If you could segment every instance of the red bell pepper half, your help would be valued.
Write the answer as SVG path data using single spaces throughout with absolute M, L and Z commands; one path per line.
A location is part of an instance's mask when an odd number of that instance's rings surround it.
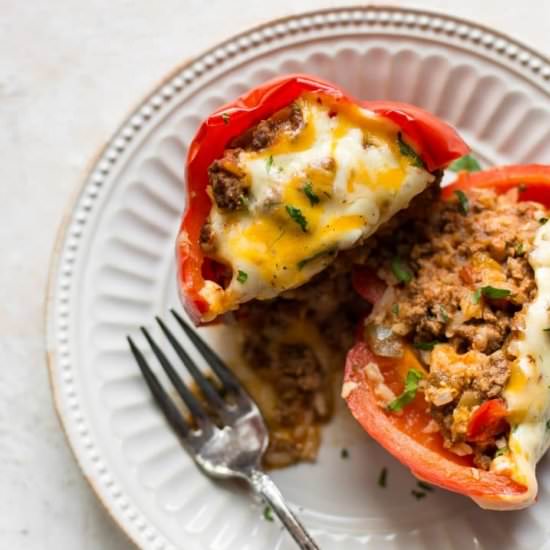
M 199 243 L 200 230 L 210 211 L 211 202 L 207 193 L 209 165 L 222 154 L 231 141 L 262 120 L 268 118 L 279 110 L 287 106 L 303 94 L 309 92 L 318 92 L 329 96 L 339 102 L 352 102 L 372 111 L 394 122 L 401 130 L 430 171 L 441 169 L 468 152 L 468 147 L 451 127 L 422 109 L 406 104 L 382 101 L 364 102 L 356 100 L 335 85 L 312 76 L 296 74 L 275 79 L 254 88 L 242 96 L 218 109 L 202 123 L 189 147 L 186 168 L 187 203 L 177 243 L 177 256 L 181 296 L 187 311 L 195 322 L 199 322 L 208 310 L 208 304 L 200 293 L 205 283 L 205 259 Z
M 375 395 L 373 385 L 364 374 L 364 368 L 371 361 L 378 366 L 384 378 L 384 382 L 398 395 L 404 388 L 404 374 L 398 360 L 378 357 L 371 352 L 365 342 L 359 341 L 348 353 L 345 370 L 345 384 L 351 384 L 346 400 L 354 417 L 371 436 L 403 464 L 409 467 L 414 475 L 423 480 L 432 484 L 473 498 L 485 506 L 492 506 L 506 500 L 512 502 L 526 493 L 527 488 L 517 483 L 508 477 L 475 468 L 471 459 L 459 456 L 444 448 L 442 436 L 437 432 L 430 431 L 429 424 L 432 419 L 422 395 L 419 391 L 413 402 L 404 407 L 400 415 L 388 411 L 380 405 Z
M 475 468 L 469 457 L 460 457 L 444 448 L 442 435 L 430 430 L 428 425 L 432 419 L 422 395 L 419 391 L 413 402 L 403 408 L 400 414 L 392 413 L 381 406 L 375 396 L 373 384 L 364 374 L 365 366 L 372 361 L 378 366 L 386 384 L 398 395 L 403 391 L 406 372 L 411 365 L 406 365 L 405 360 L 384 358 L 374 355 L 364 341 L 359 341 L 348 353 L 345 370 L 345 398 L 353 415 L 367 432 L 418 477 L 437 486 L 471 497 L 484 507 L 497 508 L 518 508 L 530 497 L 528 488 L 503 475 Z M 482 187 L 493 189 L 502 194 L 514 187 L 518 187 L 519 199 L 537 201 L 550 209 L 550 166 L 536 165 L 499 167 L 482 172 L 471 173 L 461 172 L 456 181 L 442 190 L 443 201 L 452 197 L 455 191 L 461 190 L 467 193 L 469 189 Z M 506 407 L 504 401 L 495 398 L 482 404 L 472 417 L 468 427 L 468 434 L 471 440 L 482 440 L 492 433 L 499 431 L 506 416 Z M 381 295 L 379 279 L 370 291 L 363 286 L 370 276 L 363 274 L 355 279 L 355 286 L 359 293 L 372 303 Z M 405 357 L 410 364 L 410 354 L 405 353 Z

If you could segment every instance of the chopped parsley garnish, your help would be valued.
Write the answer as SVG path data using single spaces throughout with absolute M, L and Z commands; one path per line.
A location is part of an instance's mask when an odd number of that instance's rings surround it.
M 392 259 L 391 264 L 391 268 L 394 275 L 399 282 L 407 284 L 412 280 L 413 274 L 410 268 L 405 261 L 400 258 L 396 256 Z
M 435 341 L 427 342 L 418 342 L 414 343 L 414 347 L 421 350 L 429 351 L 433 350 L 434 346 L 442 342 L 436 340 Z
M 248 278 L 248 274 L 245 272 L 239 269 L 237 277 L 237 281 L 240 283 L 244 283 L 246 282 Z
M 546 425 L 546 430 L 550 430 L 550 420 L 547 420 Z
M 309 200 L 309 201 L 312 207 L 313 206 L 319 203 L 320 199 L 318 195 L 313 191 L 313 189 L 311 181 L 307 181 L 303 189 L 303 191 L 306 196 Z
M 274 519 L 272 510 L 270 506 L 265 506 L 264 510 L 263 511 L 263 516 L 266 521 L 274 522 Z
M 421 489 L 425 491 L 431 492 L 434 491 L 434 487 L 422 481 L 418 481 L 417 484 L 417 486 Z
M 315 260 L 321 257 L 327 255 L 335 253 L 335 249 L 331 248 L 324 250 L 305 258 L 301 260 L 297 263 L 297 266 L 299 270 L 303 269 L 306 265 Z
M 397 138 L 399 149 L 401 154 L 410 158 L 412 165 L 421 168 L 425 168 L 424 162 L 422 159 L 411 146 L 404 141 L 401 133 L 398 133 Z
M 274 160 L 272 155 L 270 155 L 266 161 L 266 171 L 269 173 L 273 165 Z
M 498 288 L 488 285 L 483 287 L 479 288 L 474 292 L 472 296 L 472 300 L 474 304 L 478 304 L 480 299 L 482 295 L 487 298 L 492 299 L 500 299 L 508 297 L 511 293 L 511 291 L 507 289 Z
M 340 455 L 342 459 L 346 459 L 349 458 L 349 452 L 346 448 L 342 448 L 341 451 Z
M 511 291 L 507 289 L 497 288 L 489 285 L 481 288 L 482 295 L 490 299 L 501 299 L 507 297 L 511 294 Z
M 459 203 L 459 210 L 462 215 L 467 215 L 469 210 L 469 202 L 468 198 L 464 192 L 460 190 L 456 190 L 455 193 L 458 199 Z
M 394 303 L 396 304 L 393 304 L 391 310 L 394 316 L 399 316 L 399 314 L 400 308 L 398 303 Z
M 406 376 L 404 391 L 395 399 L 389 403 L 387 407 L 389 411 L 396 412 L 401 411 L 404 407 L 415 399 L 419 381 L 423 378 L 423 374 L 416 369 L 409 369 Z
M 439 309 L 441 318 L 444 323 L 447 323 L 449 320 L 449 316 L 444 306 L 442 305 L 440 305 Z
M 525 253 L 524 246 L 523 242 L 517 242 L 515 246 L 515 251 L 517 256 L 523 256 Z
M 548 219 L 547 217 L 542 217 L 538 219 L 539 224 L 543 225 L 547 223 Z
M 508 452 L 508 448 L 507 447 L 503 447 L 496 450 L 495 457 L 498 457 L 503 455 L 507 453 Z
M 303 232 L 307 232 L 307 219 L 303 215 L 300 209 L 290 205 L 286 205 L 286 210 L 288 214 L 300 227 Z
M 228 124 L 230 119 L 230 115 L 226 112 L 223 112 L 221 116 L 224 123 L 225 124 L 227 125 Z
M 378 485 L 384 489 L 387 485 L 387 468 L 385 467 L 384 466 L 380 472 L 378 479 Z
M 448 169 L 455 172 L 464 171 L 473 172 L 480 171 L 481 167 L 478 161 L 473 156 L 469 155 L 464 156 L 459 158 L 449 165 Z
M 427 496 L 427 493 L 413 489 L 412 491 L 411 489 L 411 494 L 418 500 L 419 500 Z

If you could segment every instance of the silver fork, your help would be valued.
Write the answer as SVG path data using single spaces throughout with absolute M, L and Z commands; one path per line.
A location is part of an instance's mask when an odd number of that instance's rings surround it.
M 263 418 L 257 406 L 235 377 L 218 356 L 175 311 L 171 310 L 177 322 L 204 358 L 221 384 L 221 393 L 216 387 L 201 371 L 163 321 L 156 317 L 162 331 L 201 391 L 208 405 L 208 410 L 191 391 L 146 329 L 141 329 L 151 348 L 177 392 L 187 406 L 192 417 L 192 423 L 184 417 L 149 366 L 143 354 L 137 347 L 131 337 L 127 337 L 131 349 L 146 382 L 159 406 L 185 448 L 203 472 L 214 478 L 237 478 L 245 481 L 267 502 L 300 547 L 305 550 L 319 550 L 319 548 L 286 503 L 281 493 L 269 476 L 261 470 L 260 463 L 269 441 L 269 435 Z

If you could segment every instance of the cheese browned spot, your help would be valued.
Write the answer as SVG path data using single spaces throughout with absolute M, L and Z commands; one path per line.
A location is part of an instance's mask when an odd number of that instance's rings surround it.
M 254 298 L 264 300 L 301 285 L 333 261 L 339 251 L 356 246 L 399 210 L 406 208 L 413 197 L 423 191 L 435 177 L 418 165 L 418 159 L 404 154 L 399 146 L 400 129 L 390 121 L 352 104 L 335 101 L 321 95 L 305 94 L 282 114 L 277 114 L 240 138 L 209 168 L 210 188 L 213 205 L 201 238 L 206 256 L 228 267 L 233 275 L 221 292 L 215 283 L 205 285 L 201 293 L 209 304 L 211 318 Z M 247 274 L 246 282 L 237 281 L 239 271 Z

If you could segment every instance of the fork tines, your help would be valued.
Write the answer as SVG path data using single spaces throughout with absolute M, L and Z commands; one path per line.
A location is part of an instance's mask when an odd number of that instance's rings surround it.
M 211 431 L 213 426 L 204 407 L 177 372 L 172 364 L 160 348 L 146 328 L 141 327 L 142 332 L 156 357 L 180 397 L 188 408 L 202 433 Z M 156 317 L 159 326 L 179 358 L 187 369 L 211 408 L 222 420 L 227 419 L 230 414 L 228 406 L 212 382 L 206 377 L 166 325 L 160 318 Z M 143 354 L 129 335 L 127 338 L 132 352 L 147 384 L 161 409 L 174 428 L 180 435 L 187 437 L 191 428 L 152 370 Z M 224 391 L 239 396 L 243 391 L 238 381 L 215 352 L 204 342 L 176 311 L 170 310 L 178 324 L 205 359 L 209 366 L 220 381 Z

